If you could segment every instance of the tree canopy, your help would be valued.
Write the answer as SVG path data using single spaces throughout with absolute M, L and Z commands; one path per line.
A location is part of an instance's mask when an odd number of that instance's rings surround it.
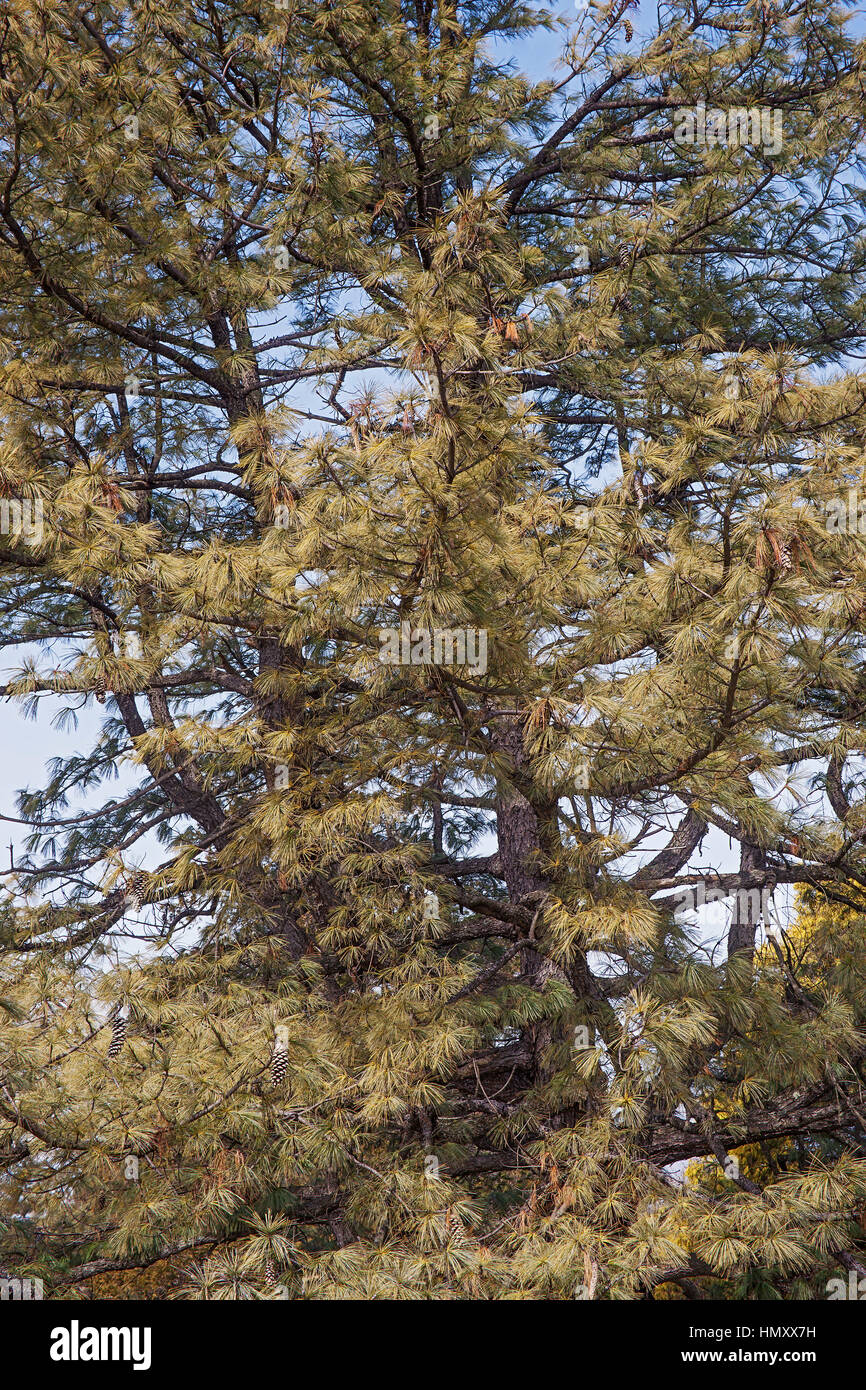
M 43 1276 L 51 1296 L 72 1296 L 91 1279 L 160 1264 L 188 1297 L 634 1299 L 671 1287 L 692 1298 L 732 1277 L 782 1298 L 829 1267 L 866 1273 L 863 1257 L 866 884 L 866 674 L 866 484 L 864 44 L 830 0 L 674 0 L 649 21 L 618 0 L 565 16 L 496 0 L 7 0 L 0 24 L 0 638 L 10 670 L 3 693 L 39 719 L 58 710 L 64 750 L 16 805 L 28 839 L 0 902 L 0 1262 Z M 831 970 L 761 947 L 774 900 L 799 885 L 848 913 Z M 732 1150 L 791 1140 L 803 1162 L 729 1174 Z M 720 950 L 687 912 L 711 894 L 733 902 Z M 562 60 L 541 76 L 521 70 L 539 32 L 561 39 Z M 717 1161 L 721 1182 L 682 1185 L 684 1163 Z

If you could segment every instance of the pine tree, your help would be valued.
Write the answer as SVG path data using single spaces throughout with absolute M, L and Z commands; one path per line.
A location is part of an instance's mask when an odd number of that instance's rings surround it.
M 595 4 L 573 26 L 529 7 L 385 0 L 97 0 L 83 11 L 56 0 L 8 0 L 0 41 L 0 518 L 5 646 L 30 652 L 3 690 L 33 714 L 62 699 L 69 749 L 17 803 L 30 839 L 0 907 L 0 1263 L 45 1273 L 48 1293 L 182 1254 L 189 1297 L 265 1298 L 276 1267 L 290 1297 L 610 1299 L 728 1284 L 748 1298 L 764 1274 L 781 1294 L 863 1254 L 853 1218 L 866 1193 L 861 1134 L 866 919 L 855 909 L 837 969 L 807 982 L 788 979 L 762 946 L 771 894 L 803 883 L 858 910 L 866 862 L 864 622 L 866 607 L 866 378 L 855 369 L 864 320 L 863 46 L 831 3 L 672 3 L 649 34 L 624 0 Z M 681 1188 L 681 1165 L 784 1140 L 805 1155 L 798 1171 Z M 732 900 L 726 950 L 714 951 L 681 910 L 711 893 Z M 528 35 L 558 28 L 568 63 L 538 80 L 519 73 Z M 99 1020 L 123 1000 L 134 1022 L 108 1083 Z M 100 703 L 101 732 L 83 753 L 71 742 L 76 709 Z M 146 900 L 129 923 L 126 859 L 147 863 Z

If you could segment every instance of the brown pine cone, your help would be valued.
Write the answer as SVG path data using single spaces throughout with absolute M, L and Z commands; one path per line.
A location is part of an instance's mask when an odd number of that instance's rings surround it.
M 144 901 L 147 888 L 148 876 L 144 870 L 139 868 L 135 870 L 130 881 L 129 894 L 132 901 L 133 907 L 137 910 L 141 907 Z
M 271 1073 L 271 1079 L 274 1089 L 282 1086 L 285 1080 L 288 1066 L 288 1055 L 284 1044 L 278 1041 L 275 1046 L 272 1058 Z
M 127 1020 L 118 1014 L 112 1022 L 112 1036 L 107 1055 L 108 1060 L 114 1059 L 121 1051 L 125 1041 L 127 1029 Z

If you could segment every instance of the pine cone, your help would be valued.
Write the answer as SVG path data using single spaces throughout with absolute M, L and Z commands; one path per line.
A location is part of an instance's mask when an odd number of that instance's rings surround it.
M 148 877 L 147 873 L 140 868 L 135 870 L 130 881 L 129 894 L 134 910 L 140 909 L 144 901 L 147 887 Z
M 792 545 L 790 540 L 774 527 L 764 525 L 759 532 L 756 545 L 756 566 L 759 571 L 767 572 L 774 570 L 781 574 L 789 573 L 793 568 Z
M 95 698 L 101 704 L 105 703 L 107 688 L 104 675 L 100 673 L 97 677 L 94 686 Z
M 285 1045 L 279 1041 L 275 1045 L 272 1059 L 271 1078 L 273 1087 L 278 1088 L 282 1086 L 286 1076 L 288 1065 L 288 1057 Z
M 633 37 L 633 27 L 628 19 L 624 19 L 624 27 L 626 42 L 630 43 Z
M 271 1257 L 267 1257 L 265 1264 L 265 1268 L 264 1275 L 266 1284 L 270 1287 L 275 1287 L 278 1282 L 278 1278 L 274 1261 Z
M 109 1061 L 115 1058 L 121 1051 L 126 1038 L 127 1028 L 127 1020 L 118 1014 L 112 1022 L 112 1036 L 107 1055 Z

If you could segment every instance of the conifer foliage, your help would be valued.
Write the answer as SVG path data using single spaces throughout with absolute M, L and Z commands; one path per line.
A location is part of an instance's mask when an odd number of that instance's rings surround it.
M 61 753 L 16 808 L 28 835 L 0 901 L 0 1261 L 63 1297 L 93 1278 L 164 1262 L 189 1298 L 632 1298 L 726 1287 L 789 1298 L 799 1282 L 862 1265 L 864 1166 L 866 754 L 866 377 L 858 369 L 864 334 L 864 44 L 829 0 L 674 0 L 648 18 L 620 0 L 566 14 L 481 0 L 9 0 L 0 19 L 0 534 L 5 695 L 44 722 L 60 709 Z M 799 975 L 796 954 L 762 947 L 772 910 L 793 884 L 850 908 L 840 968 Z M 738 1175 L 731 1150 L 789 1140 L 801 1146 L 797 1169 Z M 730 903 L 726 940 L 711 950 L 699 912 L 708 891 Z M 524 76 L 535 33 L 561 39 L 562 62 Z M 717 1161 L 719 1183 L 681 1184 L 684 1163 Z

